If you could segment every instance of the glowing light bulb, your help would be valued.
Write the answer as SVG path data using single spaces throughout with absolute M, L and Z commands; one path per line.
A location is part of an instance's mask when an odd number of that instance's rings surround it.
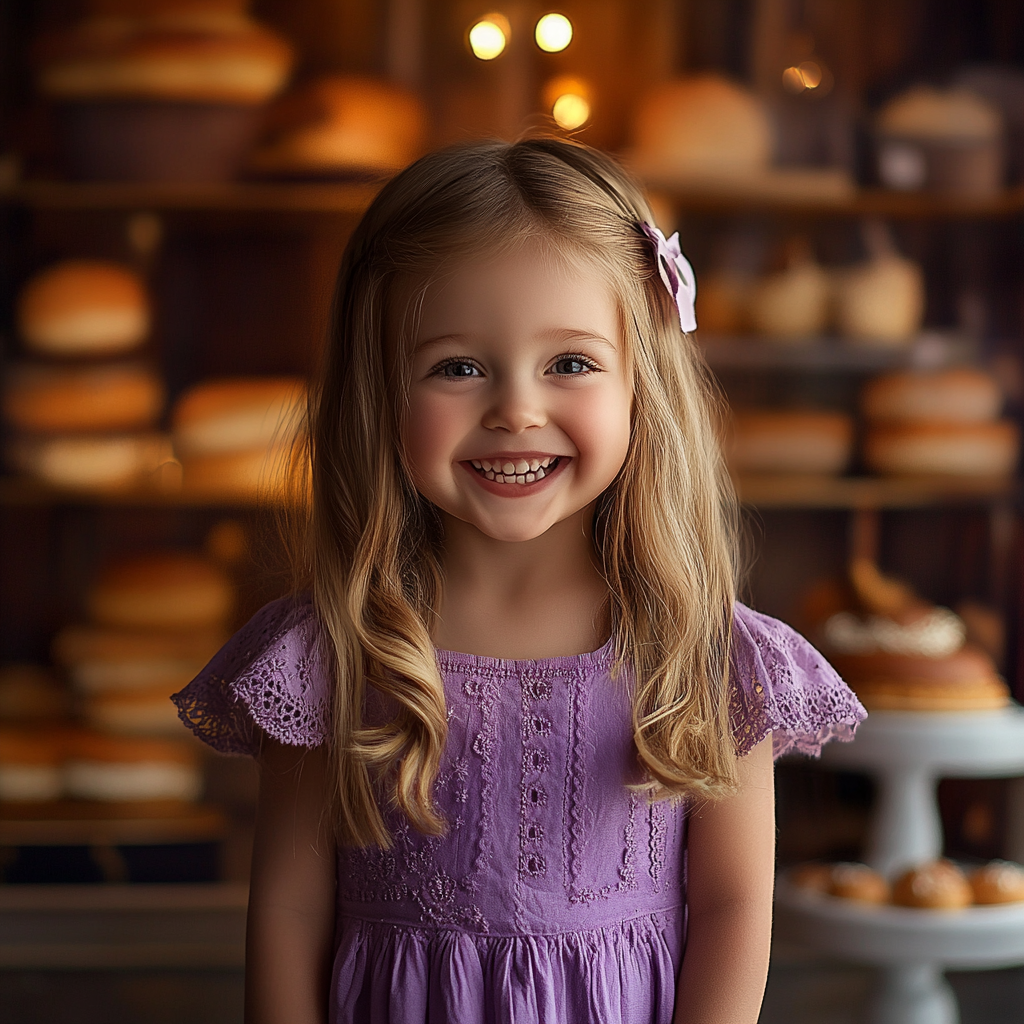
M 474 55 L 481 60 L 488 61 L 497 57 L 506 49 L 510 36 L 510 27 L 507 19 L 502 14 L 488 14 L 473 24 L 468 33 L 468 43 Z
M 805 61 L 797 65 L 786 68 L 783 73 L 783 85 L 789 92 L 800 93 L 806 90 L 814 90 L 822 86 L 826 73 L 819 64 L 813 61 Z
M 573 26 L 569 19 L 562 14 L 550 13 L 541 17 L 536 24 L 535 33 L 536 44 L 543 50 L 552 53 L 562 51 L 569 45 L 573 36 Z
M 552 115 L 557 124 L 565 130 L 573 130 L 582 126 L 590 118 L 590 105 L 584 97 L 573 93 L 565 93 L 556 98 L 552 107 Z

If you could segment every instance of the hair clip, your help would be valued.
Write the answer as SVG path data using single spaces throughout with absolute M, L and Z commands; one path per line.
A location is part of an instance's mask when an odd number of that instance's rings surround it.
M 682 330 L 687 333 L 696 330 L 695 306 L 696 288 L 695 278 L 691 265 L 682 253 L 677 231 L 668 240 L 656 226 L 641 222 L 639 226 L 646 237 L 655 245 L 655 258 L 661 278 L 677 307 Z

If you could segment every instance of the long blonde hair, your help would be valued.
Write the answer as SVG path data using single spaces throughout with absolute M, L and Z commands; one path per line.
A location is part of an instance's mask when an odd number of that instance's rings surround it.
M 440 565 L 443 538 L 438 513 L 415 489 L 402 459 L 401 436 L 408 389 L 408 354 L 423 293 L 430 279 L 472 253 L 540 235 L 567 259 L 590 259 L 605 271 L 616 293 L 635 386 L 631 436 L 625 464 L 598 503 L 593 535 L 609 590 L 617 665 L 631 678 L 634 740 L 652 798 L 717 798 L 735 787 L 736 757 L 729 724 L 727 676 L 735 576 L 735 500 L 721 461 L 713 423 L 717 398 L 693 341 L 681 334 L 674 305 L 663 286 L 638 223 L 654 221 L 641 191 L 611 159 L 585 146 L 552 139 L 530 139 L 511 144 L 491 142 L 459 146 L 426 156 L 394 178 L 377 196 L 351 238 L 340 269 L 325 364 L 310 405 L 312 496 L 306 547 L 314 602 L 335 676 L 333 731 L 340 840 L 351 845 L 389 844 L 382 800 L 401 810 L 421 833 L 439 834 L 445 825 L 432 800 L 432 788 L 447 737 L 445 697 L 430 633 L 443 582 Z M 371 722 L 364 713 L 371 693 L 378 711 Z

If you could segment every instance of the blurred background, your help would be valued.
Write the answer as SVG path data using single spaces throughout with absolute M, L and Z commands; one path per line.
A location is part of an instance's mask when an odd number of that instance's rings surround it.
M 801 628 L 832 658 L 891 735 L 833 762 L 786 758 L 777 771 L 782 892 L 764 1022 L 912 1021 L 1024 1023 L 1024 877 L 998 863 L 1024 861 L 1024 731 L 1013 699 L 1024 699 L 1024 581 L 1018 449 L 1024 390 L 1024 5 L 1004 0 L 494 0 L 10 0 L 0 8 L 0 339 L 3 357 L 0 620 L 0 1021 L 240 1021 L 245 896 L 256 777 L 249 761 L 215 754 L 189 739 L 169 700 L 254 611 L 290 586 L 278 515 L 303 500 L 289 485 L 288 451 L 300 432 L 304 384 L 323 344 L 334 277 L 348 234 L 383 181 L 426 150 L 463 139 L 552 132 L 612 151 L 642 179 L 664 232 L 677 231 L 699 279 L 697 340 L 729 403 L 723 434 L 749 533 L 746 601 Z M 972 880 L 956 925 L 899 890 L 899 873 L 943 854 Z M 982 870 L 1008 878 L 998 900 L 979 889 Z M 866 902 L 875 904 L 877 929 L 851 939 Z M 850 889 L 831 863 L 869 863 Z

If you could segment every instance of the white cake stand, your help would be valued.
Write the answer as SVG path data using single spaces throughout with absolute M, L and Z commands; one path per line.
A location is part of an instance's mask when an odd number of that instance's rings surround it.
M 778 886 L 776 913 L 778 935 L 825 952 L 881 968 L 880 983 L 868 1011 L 869 1024 L 957 1024 L 959 1016 L 955 997 L 942 975 L 944 968 L 991 969 L 1024 963 L 1024 903 L 945 912 L 894 907 L 872 907 L 796 889 L 783 879 Z M 1024 710 L 1016 706 L 996 711 L 948 714 L 907 712 L 874 712 L 861 726 L 853 743 L 826 746 L 822 762 L 833 767 L 864 771 L 877 778 L 878 792 L 866 860 L 872 867 L 891 877 L 909 866 L 942 856 L 942 832 L 935 787 L 940 777 L 1006 777 L 1024 775 Z

